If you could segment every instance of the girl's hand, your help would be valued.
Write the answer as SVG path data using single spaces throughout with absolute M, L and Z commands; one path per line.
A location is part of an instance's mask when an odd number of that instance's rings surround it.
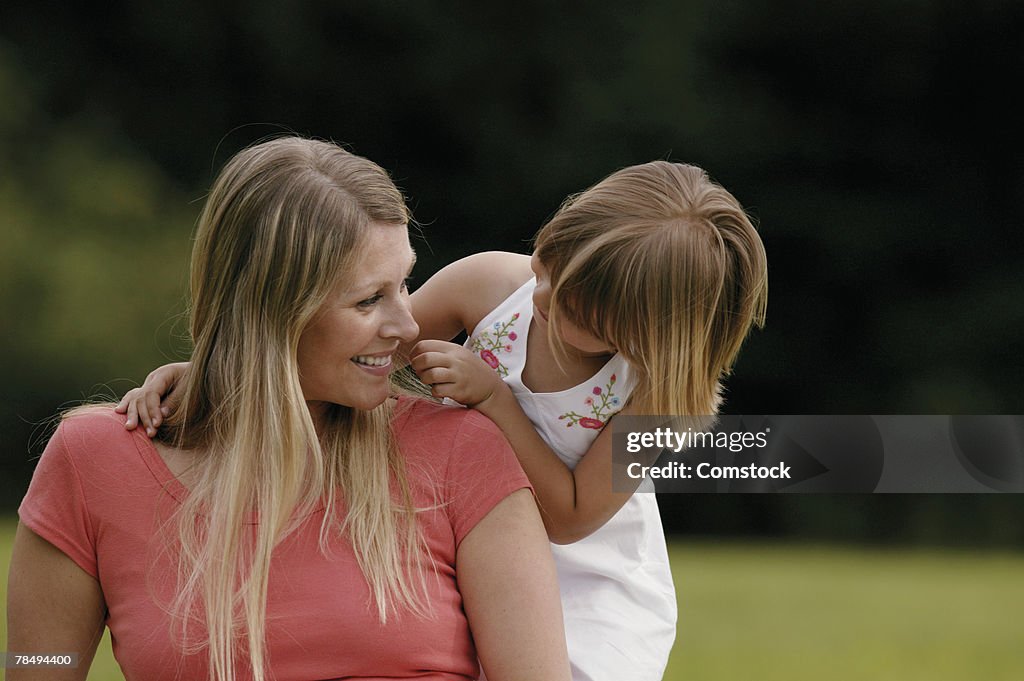
M 480 358 L 465 347 L 444 341 L 426 340 L 416 344 L 412 351 L 411 366 L 423 382 L 430 385 L 434 396 L 440 398 L 450 398 L 469 407 L 474 407 L 487 400 L 499 391 L 507 388 L 497 373 Z
M 154 437 L 165 416 L 169 415 L 181 396 L 173 390 L 189 365 L 187 362 L 169 364 L 159 367 L 148 375 L 143 385 L 127 392 L 115 408 L 115 412 L 127 415 L 124 428 L 132 431 L 141 422 L 150 438 Z

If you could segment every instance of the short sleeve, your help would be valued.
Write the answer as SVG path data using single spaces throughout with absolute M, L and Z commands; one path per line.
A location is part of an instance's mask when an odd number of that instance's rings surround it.
M 72 462 L 72 458 L 67 446 L 67 436 L 68 422 L 64 420 L 50 440 L 34 472 L 29 489 L 18 510 L 20 521 L 38 535 L 58 548 L 91 576 L 98 578 L 96 551 L 96 540 L 79 474 Z
M 465 410 L 465 415 L 455 436 L 452 453 L 449 459 L 447 481 L 448 513 L 455 536 L 456 546 L 502 500 L 517 490 L 532 487 L 506 438 L 492 421 L 478 412 Z

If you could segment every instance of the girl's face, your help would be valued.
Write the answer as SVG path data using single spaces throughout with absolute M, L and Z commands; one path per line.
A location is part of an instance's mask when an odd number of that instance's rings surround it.
M 570 349 L 585 357 L 614 354 L 616 351 L 604 341 L 565 319 L 563 314 L 556 330 L 557 335 Z M 536 311 L 535 318 L 546 330 L 548 322 L 548 312 L 550 308 L 552 290 L 549 273 L 535 252 L 531 259 L 531 267 L 537 279 L 537 285 L 533 294 L 533 301 Z
M 390 392 L 389 375 L 392 371 L 394 354 L 402 342 L 410 342 L 418 336 L 419 329 L 411 314 L 406 281 L 415 259 L 405 226 L 379 224 L 375 226 L 366 249 L 357 263 L 347 284 L 339 285 L 322 306 L 299 340 L 298 361 L 301 387 L 307 403 L 331 403 L 367 410 L 384 403 Z

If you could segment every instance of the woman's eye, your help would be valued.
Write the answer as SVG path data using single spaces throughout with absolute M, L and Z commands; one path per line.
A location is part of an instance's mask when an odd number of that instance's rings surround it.
M 384 298 L 385 293 L 378 293 L 357 303 L 357 307 L 362 308 L 368 308 L 373 306 Z M 408 291 L 408 284 L 412 281 L 412 277 L 407 277 L 401 282 L 399 290 L 403 293 Z
M 361 308 L 366 308 L 371 307 L 375 304 L 380 301 L 383 296 L 380 294 L 376 294 L 368 298 L 363 300 L 356 304 Z

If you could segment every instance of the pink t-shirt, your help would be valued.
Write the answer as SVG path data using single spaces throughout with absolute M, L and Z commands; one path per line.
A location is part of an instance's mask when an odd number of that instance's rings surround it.
M 315 512 L 275 550 L 271 568 L 266 625 L 269 666 L 277 681 L 352 678 L 476 679 L 479 667 L 457 582 L 456 555 L 460 542 L 503 497 L 530 485 L 507 442 L 493 423 L 475 411 L 403 399 L 394 423 L 418 508 L 433 508 L 417 515 L 437 568 L 438 579 L 429 571 L 426 581 L 435 618 L 427 621 L 408 613 L 393 616 L 382 626 L 349 542 L 338 537 L 325 556 L 317 547 L 323 510 Z M 64 419 L 46 448 L 18 514 L 25 525 L 58 548 L 99 581 L 105 597 L 114 653 L 128 680 L 207 679 L 205 653 L 183 656 L 165 608 L 173 593 L 174 556 L 162 549 L 172 529 L 164 522 L 186 491 L 141 430 L 124 431 L 123 418 L 106 409 Z

